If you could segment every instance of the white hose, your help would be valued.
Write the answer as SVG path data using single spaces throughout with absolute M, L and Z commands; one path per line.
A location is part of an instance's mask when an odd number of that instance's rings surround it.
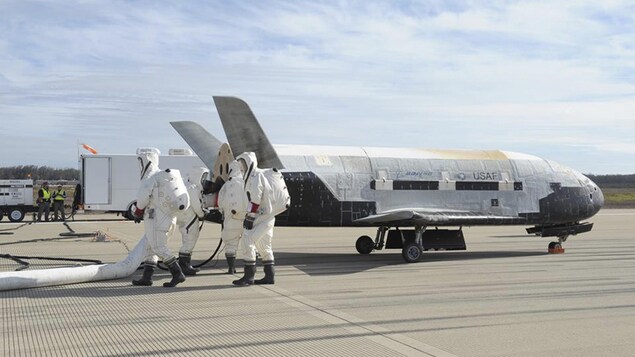
M 117 279 L 126 277 L 134 273 L 144 259 L 146 254 L 147 238 L 144 236 L 126 258 L 114 264 L 105 264 L 84 266 L 34 270 L 28 270 L 8 272 L 0 272 L 0 291 L 70 284 L 94 281 Z

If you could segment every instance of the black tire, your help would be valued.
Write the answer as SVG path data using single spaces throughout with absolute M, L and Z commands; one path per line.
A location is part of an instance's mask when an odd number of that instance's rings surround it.
M 368 236 L 362 236 L 357 239 L 356 243 L 356 247 L 357 251 L 361 254 L 369 254 L 374 250 L 375 246 L 373 239 Z
M 550 242 L 548 246 L 548 250 L 549 249 L 561 248 L 561 246 L 559 242 Z
M 402 256 L 407 263 L 415 263 L 420 261 L 422 257 L 423 253 L 421 247 L 415 242 L 410 242 L 403 247 L 402 252 Z
M 4 216 L 4 212 L 0 212 L 0 222 L 2 220 Z
M 24 211 L 20 210 L 22 209 L 15 208 L 10 211 L 8 216 L 10 221 L 13 222 L 20 222 L 24 219 L 25 215 Z

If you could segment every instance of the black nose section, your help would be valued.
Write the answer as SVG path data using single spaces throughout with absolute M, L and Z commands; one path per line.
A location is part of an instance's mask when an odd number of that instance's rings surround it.
M 603 208 L 605 201 L 605 199 L 602 191 L 599 187 L 595 186 L 592 193 L 593 197 L 593 202 L 594 210 L 595 210 L 594 214 L 598 212 Z
M 591 217 L 599 210 L 595 208 L 595 200 L 587 187 L 555 187 L 553 192 L 546 197 L 540 200 L 540 210 L 541 214 L 546 221 L 550 223 L 566 223 L 579 221 Z

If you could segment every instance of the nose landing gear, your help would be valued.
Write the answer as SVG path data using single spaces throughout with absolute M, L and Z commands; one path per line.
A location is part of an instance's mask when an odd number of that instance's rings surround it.
M 566 251 L 565 250 L 562 246 L 562 242 L 563 243 L 567 240 L 568 236 L 569 235 L 563 235 L 558 237 L 558 242 L 550 242 L 548 248 L 548 252 L 551 254 L 562 254 Z

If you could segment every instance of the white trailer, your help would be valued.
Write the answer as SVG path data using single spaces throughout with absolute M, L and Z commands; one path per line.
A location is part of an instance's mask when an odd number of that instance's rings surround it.
M 140 183 L 140 166 L 136 155 L 94 155 L 86 154 L 80 156 L 80 166 L 81 170 L 80 179 L 84 210 L 89 211 L 101 211 L 122 213 L 125 217 L 129 218 L 129 210 L 132 204 L 136 202 L 137 191 Z M 192 155 L 189 149 L 170 149 L 170 155 L 160 156 L 159 165 L 161 169 L 178 169 L 185 180 L 190 169 L 195 166 L 205 166 L 198 156 Z
M 11 222 L 18 222 L 22 221 L 28 212 L 36 212 L 39 208 L 33 204 L 33 181 L 30 179 L 22 179 L 8 180 L 4 179 L 0 181 L 0 219 L 1 221 L 6 214 Z

